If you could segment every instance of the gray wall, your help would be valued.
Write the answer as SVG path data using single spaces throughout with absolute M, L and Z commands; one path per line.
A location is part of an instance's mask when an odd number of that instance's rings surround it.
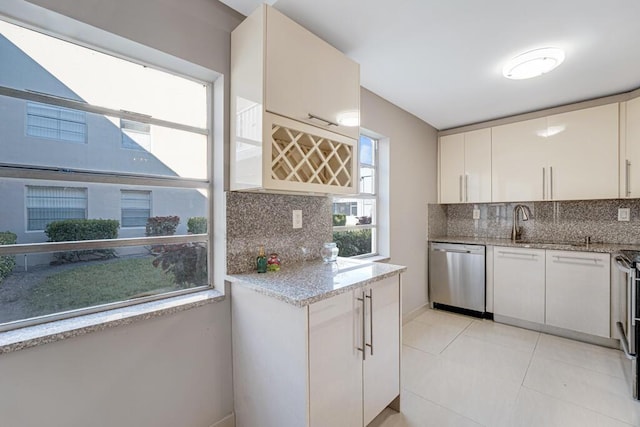
M 208 427 L 232 412 L 233 404 L 230 352 L 230 306 L 228 301 L 110 329 L 0 356 L 0 412 L 3 426 L 12 427 L 46 426 L 51 427 Z
M 0 411 L 4 426 L 126 426 L 207 427 L 223 419 L 233 411 L 230 307 L 228 299 L 223 302 L 208 305 L 183 312 L 12 353 L 0 355 Z M 106 2 L 101 0 L 39 0 L 31 2 L 215 71 L 228 75 L 229 65 L 230 32 L 243 17 L 215 0 L 135 0 L 114 0 Z M 60 18 L 43 11 L 31 11 L 23 18 L 35 24 L 60 25 Z M 31 6 L 19 0 L 8 0 L 0 5 L 0 11 L 17 17 Z M 228 110 L 228 100 L 223 103 Z
M 388 206 L 390 249 L 391 262 L 407 266 L 407 271 L 403 276 L 403 314 L 406 315 L 427 304 L 427 205 L 437 201 L 437 130 L 431 126 L 366 89 L 361 90 L 361 127 L 386 137 L 389 141 L 383 141 L 387 146 L 388 153 L 380 153 L 389 157 L 389 170 L 379 172 L 388 174 L 389 188 L 389 200 L 382 202 Z

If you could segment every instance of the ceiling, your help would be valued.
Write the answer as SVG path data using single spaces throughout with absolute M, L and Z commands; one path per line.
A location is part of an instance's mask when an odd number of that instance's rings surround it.
M 361 85 L 441 130 L 628 91 L 640 87 L 640 0 L 547 0 L 525 1 L 490 0 L 401 0 L 393 2 L 382 0 L 269 0 L 275 7 L 361 64 Z M 530 80 L 510 80 L 502 77 L 502 67 L 508 59 L 526 51 L 546 46 L 563 48 L 566 54 L 565 62 L 551 73 Z M 220 0 L 246 16 L 262 2 L 257 0 Z

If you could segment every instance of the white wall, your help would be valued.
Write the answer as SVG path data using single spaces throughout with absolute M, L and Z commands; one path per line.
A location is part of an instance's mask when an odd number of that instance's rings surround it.
M 209 427 L 233 412 L 230 305 L 228 300 L 179 313 L 45 345 L 0 356 L 0 424 L 4 426 L 98 427 L 124 426 Z M 36 4 L 216 72 L 228 75 L 229 67 L 230 32 L 244 17 L 215 0 L 82 0 L 34 0 L 29 3 L 19 0 L 2 0 L 0 12 L 35 25 L 60 25 L 60 20 L 47 11 L 33 8 Z M 221 144 L 222 135 L 216 134 L 216 143 Z M 228 110 L 228 100 L 224 100 L 224 109 Z M 219 121 L 220 111 L 214 111 Z M 224 137 L 228 141 L 227 128 Z
M 404 265 L 408 267 L 403 279 L 403 315 L 407 314 L 428 302 L 427 289 L 427 204 L 437 202 L 437 131 L 433 127 L 364 88 L 361 91 L 361 127 L 388 138 L 389 158 L 389 214 L 390 254 L 392 263 Z

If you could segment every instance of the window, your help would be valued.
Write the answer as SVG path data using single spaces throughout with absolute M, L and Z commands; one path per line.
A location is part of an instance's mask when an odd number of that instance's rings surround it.
M 38 230 L 44 230 L 49 222 L 68 219 L 85 219 L 87 216 L 87 188 L 58 187 L 28 186 L 26 198 L 27 214 L 27 230 L 31 231 Z
M 130 120 L 120 119 L 120 127 L 122 130 L 122 148 L 146 151 L 151 151 L 151 126 L 146 123 L 142 123 Z
M 142 227 L 146 226 L 148 220 L 151 215 L 151 191 L 141 191 L 121 190 L 121 227 Z
M 74 110 L 55 106 L 32 102 L 27 102 L 27 135 L 36 137 L 53 139 L 70 142 L 86 143 L 86 116 L 84 112 Z
M 0 268 L 0 312 L 0 331 L 52 320 L 184 294 L 210 287 L 213 263 L 208 232 L 189 233 L 189 225 L 209 222 L 212 207 L 211 132 L 210 127 L 212 84 L 109 55 L 0 20 L 0 57 L 4 68 L 0 76 L 0 154 Z M 79 143 L 73 144 L 43 144 L 40 137 Z M 46 227 L 53 221 L 69 220 L 53 227 Z M 12 298 L 2 297 L 9 288 Z
M 359 141 L 359 171 L 360 181 L 359 188 L 360 194 L 352 197 L 333 197 L 333 239 L 337 244 L 340 250 L 339 255 L 345 257 L 376 254 L 377 250 L 376 238 L 377 226 L 378 181 L 377 172 L 378 140 L 362 134 Z

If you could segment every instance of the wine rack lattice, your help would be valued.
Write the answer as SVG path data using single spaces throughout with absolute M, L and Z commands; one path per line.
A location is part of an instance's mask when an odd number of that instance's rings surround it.
M 352 174 L 353 146 L 340 142 L 306 133 L 279 125 L 273 124 L 271 129 L 272 157 L 272 178 L 276 180 L 346 187 L 350 186 L 354 178 Z

